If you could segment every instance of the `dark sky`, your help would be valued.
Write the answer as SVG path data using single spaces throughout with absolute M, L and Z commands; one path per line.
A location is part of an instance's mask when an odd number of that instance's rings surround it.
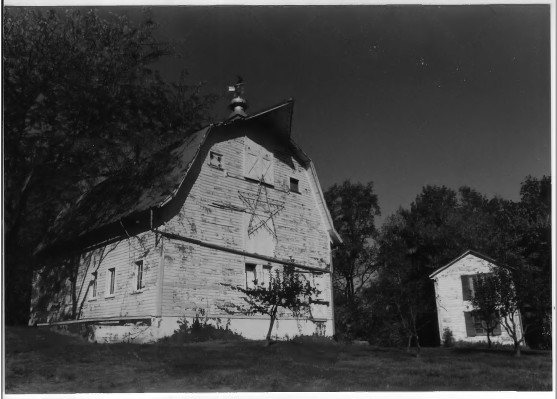
M 376 6 L 261 7 L 153 7 L 152 13 L 167 38 L 181 41 L 177 48 L 183 57 L 168 59 L 160 66 L 164 75 L 176 78 L 180 69 L 187 68 L 192 81 L 207 81 L 207 90 L 224 96 L 214 113 L 220 119 L 227 117 L 227 85 L 235 83 L 238 74 L 246 81 L 246 95 L 252 113 L 292 97 L 294 101 L 293 139 L 313 158 L 323 189 L 347 179 L 364 182 L 374 181 L 384 218 L 400 206 L 407 207 L 426 184 L 446 185 L 452 188 L 468 185 L 491 197 L 495 195 L 514 200 L 518 199 L 520 183 L 528 174 L 538 177 L 550 173 L 550 14 L 548 5 L 442 6 Z M 135 16 L 137 9 L 118 8 L 113 10 Z

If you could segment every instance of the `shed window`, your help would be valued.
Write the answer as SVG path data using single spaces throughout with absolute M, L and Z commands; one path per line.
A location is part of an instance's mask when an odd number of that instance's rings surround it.
M 222 160 L 223 156 L 213 151 L 210 151 L 210 156 L 209 165 L 219 169 L 222 169 Z
M 475 276 L 471 275 L 462 275 L 461 277 L 462 289 L 463 300 L 471 300 L 474 296 L 474 290 L 475 286 L 474 279 L 475 281 Z
M 140 290 L 144 288 L 143 279 L 143 259 L 139 261 L 135 262 L 136 272 L 136 290 Z
M 253 288 L 257 284 L 256 271 L 256 265 L 254 264 L 249 264 L 249 263 L 245 265 L 246 283 L 246 288 Z
M 299 193 L 299 180 L 291 177 L 290 180 L 290 191 L 292 192 Z
M 483 336 L 487 335 L 487 325 L 485 321 L 478 317 L 473 315 L 472 312 L 464 312 L 465 317 L 466 329 L 468 337 L 479 336 Z M 501 335 L 501 328 L 498 322 L 490 335 L 495 336 Z
M 108 269 L 108 295 L 114 295 L 115 289 L 115 268 L 110 268 L 112 269 Z

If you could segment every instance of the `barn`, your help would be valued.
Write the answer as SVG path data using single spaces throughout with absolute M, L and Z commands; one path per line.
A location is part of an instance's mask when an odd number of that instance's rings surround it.
M 131 173 L 112 177 L 97 185 L 67 212 L 53 227 L 53 239 L 39 250 L 45 259 L 54 259 L 57 266 L 42 270 L 34 276 L 30 324 L 85 330 L 90 339 L 99 342 L 151 342 L 172 334 L 180 323 L 202 317 L 210 323 L 223 326 L 250 339 L 264 339 L 269 325 L 268 316 L 230 314 L 224 310 L 227 305 L 242 303 L 241 294 L 224 285 L 248 286 L 256 281 L 263 284 L 275 270 L 291 266 L 320 291 L 306 315 L 280 314 L 271 336 L 279 338 L 317 334 L 327 336 L 334 335 L 331 248 L 341 240 L 334 228 L 312 160 L 290 139 L 294 101 L 289 100 L 251 115 L 246 114 L 247 104 L 238 91 L 230 104 L 232 112 L 225 121 L 207 126 L 174 145 L 154 155 L 150 161 Z
M 487 341 L 485 326 L 481 319 L 473 318 L 471 299 L 474 294 L 474 281 L 476 276 L 482 273 L 489 273 L 493 267 L 499 267 L 496 261 L 485 255 L 475 251 L 468 250 L 446 265 L 433 272 L 429 277 L 433 280 L 435 288 L 439 332 L 442 343 L 445 329 L 450 329 L 456 342 L 480 342 Z M 501 326 L 497 326 L 490 337 L 491 341 L 503 344 L 513 344 L 513 340 Z M 520 326 L 519 339 L 522 335 L 522 330 Z M 517 319 L 520 320 L 520 314 Z

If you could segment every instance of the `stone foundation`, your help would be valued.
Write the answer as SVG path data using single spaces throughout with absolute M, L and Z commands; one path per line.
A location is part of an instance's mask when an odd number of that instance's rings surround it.
M 153 343 L 163 338 L 172 336 L 180 327 L 185 320 L 190 327 L 195 322 L 195 317 L 152 317 L 154 318 L 131 321 L 89 321 L 40 325 L 40 327 L 49 327 L 56 332 L 82 336 L 91 342 L 104 343 Z M 332 320 L 317 321 L 302 319 L 277 319 L 273 325 L 272 338 L 278 340 L 290 339 L 296 336 L 305 335 L 317 335 L 331 337 L 333 328 Z M 199 318 L 202 325 L 206 323 L 216 328 L 227 329 L 247 339 L 254 340 L 262 340 L 266 337 L 270 322 L 268 318 L 208 318 Z

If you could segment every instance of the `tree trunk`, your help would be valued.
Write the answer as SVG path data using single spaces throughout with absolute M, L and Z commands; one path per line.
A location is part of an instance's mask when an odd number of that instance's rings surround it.
M 419 340 L 419 337 L 416 333 L 415 335 L 416 347 L 417 352 L 416 357 L 419 357 L 420 351 L 421 353 L 421 348 Z
M 487 335 L 488 349 L 491 349 L 491 344 L 490 335 L 489 331 L 487 331 Z
M 264 346 L 270 346 L 271 340 L 271 336 L 272 330 L 276 317 L 276 315 L 278 307 L 275 306 L 272 311 L 271 313 L 270 324 L 266 338 L 266 345 Z
M 515 341 L 514 346 L 514 356 L 519 357 L 521 356 L 521 352 L 520 345 L 519 343 Z

